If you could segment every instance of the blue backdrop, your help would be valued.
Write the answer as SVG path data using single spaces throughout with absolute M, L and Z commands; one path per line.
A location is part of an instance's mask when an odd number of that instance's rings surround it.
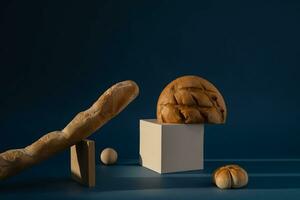
M 139 145 L 139 118 L 155 118 L 157 98 L 164 86 L 177 77 L 188 74 L 199 75 L 209 80 L 217 86 L 225 98 L 228 109 L 228 119 L 226 125 L 207 125 L 205 135 L 205 158 L 300 158 L 300 127 L 298 123 L 300 116 L 299 71 L 300 57 L 300 5 L 299 1 L 274 1 L 270 3 L 259 1 L 146 1 L 128 1 L 1 1 L 0 62 L 1 69 L 0 78 L 0 116 L 1 136 L 0 151 L 27 145 L 47 132 L 63 128 L 76 113 L 88 107 L 107 88 L 116 82 L 128 79 L 136 81 L 140 87 L 140 95 L 126 110 L 91 137 L 96 140 L 98 152 L 105 147 L 110 146 L 117 149 L 121 158 L 137 158 Z M 69 155 L 65 152 L 55 159 L 64 159 Z

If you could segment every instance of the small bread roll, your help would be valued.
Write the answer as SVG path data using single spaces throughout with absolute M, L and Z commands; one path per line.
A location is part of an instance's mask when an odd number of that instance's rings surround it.
M 217 185 L 216 186 L 222 189 L 236 188 L 240 188 L 246 186 L 248 182 L 248 176 L 246 171 L 241 167 L 237 165 L 226 165 L 215 170 L 212 176 L 213 180 L 213 183 Z
M 111 148 L 108 148 L 104 149 L 101 153 L 100 158 L 102 163 L 106 165 L 112 165 L 116 163 L 118 156 L 117 152 L 113 149 Z
M 167 85 L 161 93 L 158 100 L 157 105 L 157 118 L 158 122 L 163 123 L 183 123 L 187 124 L 198 123 L 203 123 L 222 124 L 226 122 L 227 111 L 226 107 L 225 102 L 221 94 L 218 90 L 213 84 L 206 80 L 200 77 L 196 76 L 183 76 L 176 79 Z

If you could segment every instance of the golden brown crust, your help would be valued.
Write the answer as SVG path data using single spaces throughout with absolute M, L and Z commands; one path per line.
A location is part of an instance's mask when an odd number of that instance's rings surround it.
M 214 184 L 216 184 L 216 186 L 222 189 L 236 188 L 240 188 L 246 186 L 248 182 L 248 175 L 246 171 L 241 167 L 237 165 L 225 165 L 227 166 L 220 167 L 213 172 L 212 179 Z
M 159 97 L 157 104 L 157 120 L 162 123 L 212 123 L 216 124 L 225 123 L 227 114 L 226 106 L 223 98 L 221 94 L 215 86 L 208 81 L 200 77 L 196 76 L 184 76 L 176 79 L 167 85 L 162 92 Z
M 78 141 L 82 139 L 82 137 L 85 138 L 102 126 L 108 121 L 115 116 L 121 112 L 133 99 L 135 99 L 139 92 L 139 89 L 137 85 L 134 81 L 125 81 L 117 83 L 103 93 L 93 105 L 88 109 L 77 114 L 74 118 L 62 131 L 66 133 L 65 136 L 68 140 L 73 141 Z
M 77 143 L 81 140 L 86 138 L 123 110 L 139 93 L 139 89 L 136 83 L 132 81 L 124 81 L 114 85 L 101 95 L 99 99 L 88 109 L 76 115 L 74 119 L 61 131 L 56 131 L 46 134 L 30 145 L 24 148 L 9 150 L 0 154 L 0 180 L 11 176 L 55 154 Z

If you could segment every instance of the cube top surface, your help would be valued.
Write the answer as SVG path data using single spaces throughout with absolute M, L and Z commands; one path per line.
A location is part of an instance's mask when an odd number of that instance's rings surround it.
M 161 123 L 156 120 L 158 119 L 140 119 L 140 122 L 150 123 L 161 126 L 202 126 L 205 124 L 186 124 L 180 123 L 182 124 L 176 123 Z

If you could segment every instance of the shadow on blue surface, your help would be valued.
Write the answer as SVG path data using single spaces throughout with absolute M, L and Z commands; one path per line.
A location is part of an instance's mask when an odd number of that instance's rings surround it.
M 142 190 L 153 189 L 198 188 L 214 188 L 209 177 L 149 177 L 137 178 L 122 177 L 118 178 L 114 178 L 99 180 L 95 188 L 86 188 L 81 186 L 74 182 L 69 178 L 47 178 L 43 179 L 22 181 L 1 185 L 0 192 L 1 194 L 10 193 L 35 192 L 57 192 L 61 191 L 68 192 L 66 191 L 78 192 L 88 190 L 91 192 L 119 191 L 126 190 Z M 284 177 L 278 177 L 263 176 L 259 177 L 250 177 L 250 181 L 248 187 L 245 189 L 293 189 L 300 188 L 300 177 L 292 177 L 288 176 Z
M 250 180 L 248 185 L 247 188 L 250 189 L 295 189 L 300 188 L 300 177 L 283 176 L 281 177 L 272 177 L 268 176 L 252 177 L 250 175 Z
M 217 190 L 216 189 L 211 182 L 211 171 L 217 166 L 224 165 L 220 162 L 212 162 L 210 163 L 206 163 L 206 169 L 204 170 L 194 171 L 182 173 L 174 173 L 161 175 L 140 166 L 135 163 L 126 163 L 114 166 L 105 166 L 97 165 L 96 186 L 95 188 L 91 188 L 83 187 L 64 175 L 56 174 L 54 176 L 47 174 L 45 178 L 44 174 L 41 176 L 10 180 L 0 183 L 0 193 L 3 194 L 30 192 L 38 193 L 47 192 L 79 193 L 88 191 L 97 193 L 119 191 L 141 190 L 164 189 L 172 189 L 201 188 L 205 188 L 213 190 Z M 296 189 L 300 188 L 300 173 L 298 173 L 299 166 L 299 162 L 280 164 L 275 162 L 255 163 L 249 162 L 244 164 L 249 173 L 249 183 L 245 190 L 262 189 Z M 260 169 L 269 169 L 269 173 L 266 171 Z
M 68 188 L 73 185 L 73 186 L 77 187 L 77 183 L 75 183 L 69 178 L 64 177 L 60 178 L 53 178 L 49 177 L 47 178 L 33 178 L 29 180 L 19 180 L 14 182 L 2 183 L 0 189 L 0 193 L 11 193 L 21 192 L 42 191 L 51 191 L 64 190 Z

